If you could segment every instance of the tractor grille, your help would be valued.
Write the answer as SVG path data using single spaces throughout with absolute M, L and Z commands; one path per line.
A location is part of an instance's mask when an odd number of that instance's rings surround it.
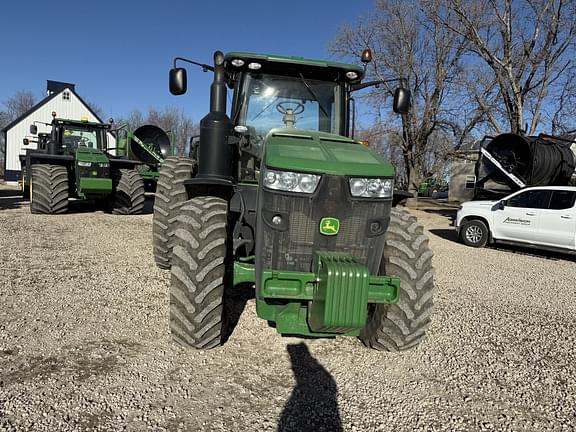
M 372 274 L 376 274 L 380 263 L 384 242 L 384 233 L 388 226 L 391 204 L 391 200 L 364 200 L 352 199 L 348 186 L 348 178 L 324 175 L 314 196 L 281 193 L 262 189 L 258 219 L 259 241 L 257 259 L 259 268 L 269 270 L 310 271 L 314 251 L 344 252 L 350 254 L 360 262 L 368 266 Z M 332 236 L 326 236 L 320 233 L 320 220 L 325 217 L 337 218 L 340 222 L 339 234 Z M 279 228 L 270 221 L 275 215 L 280 215 L 285 222 Z

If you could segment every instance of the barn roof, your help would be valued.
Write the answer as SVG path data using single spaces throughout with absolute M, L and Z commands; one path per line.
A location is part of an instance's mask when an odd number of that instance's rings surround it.
M 13 121 L 4 127 L 1 131 L 5 133 L 25 118 L 52 100 L 66 90 L 71 91 L 98 121 L 98 122 L 102 123 L 101 119 L 91 108 L 75 91 L 75 87 L 72 83 L 70 86 L 63 87 L 59 92 L 54 92 L 43 99 L 27 111 L 18 117 Z

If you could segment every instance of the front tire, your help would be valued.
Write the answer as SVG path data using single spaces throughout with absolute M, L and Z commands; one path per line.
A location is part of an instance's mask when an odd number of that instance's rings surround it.
M 416 346 L 425 338 L 426 332 L 431 323 L 434 290 L 432 260 L 433 254 L 428 244 L 428 238 L 424 233 L 423 226 L 404 209 L 392 208 L 389 228 L 385 235 L 385 244 L 380 272 L 383 275 L 399 276 L 400 280 L 400 296 L 397 304 L 370 304 L 367 323 L 359 337 L 366 346 L 375 350 L 394 352 L 404 351 Z
M 57 165 L 43 164 L 33 164 L 31 170 L 31 179 L 29 179 L 30 189 L 30 205 L 31 213 L 36 214 L 60 214 L 65 213 L 68 209 L 68 199 L 69 195 L 68 182 L 68 172 L 66 167 Z
M 153 253 L 156 264 L 160 269 L 170 269 L 171 265 L 173 236 L 173 231 L 179 207 L 188 199 L 188 196 L 183 182 L 191 178 L 196 164 L 193 159 L 184 157 L 168 157 L 161 165 L 155 196 L 153 219 Z
M 221 345 L 224 341 L 225 333 L 224 309 L 223 304 L 225 287 L 231 275 L 229 269 L 227 233 L 228 205 L 226 200 L 212 196 L 194 198 L 185 202 L 181 207 L 175 225 L 171 273 L 170 302 L 170 329 L 174 340 L 182 346 L 198 349 L 210 349 Z
M 471 220 L 463 223 L 460 232 L 460 238 L 463 243 L 469 246 L 478 248 L 485 247 L 488 242 L 489 238 L 489 231 L 487 225 L 483 221 L 479 220 Z
M 121 169 L 113 173 L 113 186 L 112 209 L 113 214 L 129 215 L 142 214 L 144 209 L 145 197 L 144 182 L 142 176 L 135 170 Z

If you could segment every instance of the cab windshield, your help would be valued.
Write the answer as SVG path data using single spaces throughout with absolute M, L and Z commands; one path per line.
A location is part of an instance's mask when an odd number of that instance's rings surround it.
M 103 129 L 97 128 L 93 128 L 86 126 L 64 125 L 62 132 L 62 145 L 69 149 L 74 149 L 80 147 L 85 147 L 102 150 L 104 149 L 103 142 Z
M 291 77 L 250 73 L 245 80 L 240 97 L 241 110 L 236 124 L 245 125 L 255 135 L 262 138 L 273 128 L 294 128 L 340 134 L 342 125 L 341 87 L 338 83 Z

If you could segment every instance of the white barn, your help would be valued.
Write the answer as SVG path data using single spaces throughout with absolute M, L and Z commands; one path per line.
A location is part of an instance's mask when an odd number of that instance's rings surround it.
M 23 144 L 23 139 L 32 137 L 29 132 L 30 125 L 36 122 L 51 123 L 52 117 L 52 112 L 56 112 L 58 118 L 77 120 L 85 119 L 90 122 L 103 122 L 90 108 L 75 91 L 75 84 L 67 83 L 47 80 L 47 96 L 28 111 L 6 126 L 2 131 L 4 135 L 6 145 L 4 175 L 4 181 L 16 181 L 20 179 L 21 169 L 19 155 L 26 153 Z M 41 123 L 36 123 L 39 133 L 50 133 L 50 127 Z M 113 135 L 108 133 L 108 146 L 115 149 L 115 139 Z M 26 148 L 35 149 L 37 144 L 31 142 Z

